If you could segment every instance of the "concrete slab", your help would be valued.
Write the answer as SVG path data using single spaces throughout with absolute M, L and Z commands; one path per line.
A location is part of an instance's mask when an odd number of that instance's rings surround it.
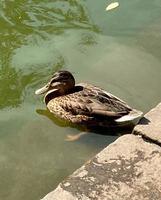
M 156 142 L 161 144 L 161 103 L 160 102 L 155 108 L 148 112 L 145 116 L 140 122 L 137 126 L 135 126 L 133 133 L 136 134 L 143 135 L 145 137 L 155 141 Z
M 64 181 L 52 192 L 42 199 L 44 200 L 130 200 L 157 200 L 161 199 L 161 150 L 160 146 L 152 143 L 146 142 L 139 136 L 134 135 L 130 134 L 121 137 L 98 154 L 94 158 L 79 169 L 70 176 Z

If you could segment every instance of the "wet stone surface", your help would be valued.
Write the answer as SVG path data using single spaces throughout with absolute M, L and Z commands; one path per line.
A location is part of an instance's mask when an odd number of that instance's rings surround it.
M 161 199 L 161 182 L 160 178 L 161 170 L 161 149 L 158 145 L 144 141 L 142 137 L 130 134 L 121 137 L 94 157 L 94 158 L 79 169 L 75 172 L 63 182 L 52 192 L 47 195 L 43 200 L 55 200 L 59 199 L 72 200 L 117 200 L 121 199 L 128 200 L 130 199 L 135 200 L 156 200 Z

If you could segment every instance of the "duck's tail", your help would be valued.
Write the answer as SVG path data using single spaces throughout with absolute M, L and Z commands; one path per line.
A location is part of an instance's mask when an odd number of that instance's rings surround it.
M 129 124 L 136 125 L 140 120 L 143 116 L 143 112 L 142 112 L 134 109 L 130 111 L 129 114 L 123 116 L 115 120 L 116 123 L 120 126 L 122 126 L 123 124 L 123 126 L 127 124 L 127 125 Z

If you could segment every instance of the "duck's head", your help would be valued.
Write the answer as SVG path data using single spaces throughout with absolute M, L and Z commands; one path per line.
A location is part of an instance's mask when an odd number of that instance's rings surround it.
M 39 89 L 35 91 L 35 93 L 36 95 L 45 94 L 45 97 L 51 94 L 56 94 L 56 96 L 64 95 L 64 94 L 68 93 L 74 88 L 75 84 L 75 80 L 73 76 L 69 71 L 62 70 L 55 73 L 54 74 L 46 85 Z

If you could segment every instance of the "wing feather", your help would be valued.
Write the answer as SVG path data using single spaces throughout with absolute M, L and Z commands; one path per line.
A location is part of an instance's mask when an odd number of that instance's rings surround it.
M 92 85 L 82 84 L 77 85 L 82 88 L 80 91 L 77 91 L 70 94 L 66 95 L 66 103 L 62 102 L 61 106 L 68 112 L 70 112 L 75 115 L 82 114 L 80 115 L 96 116 L 94 115 L 100 116 L 104 116 L 116 118 L 125 115 L 130 112 L 131 108 L 123 101 L 115 96 L 99 88 Z

